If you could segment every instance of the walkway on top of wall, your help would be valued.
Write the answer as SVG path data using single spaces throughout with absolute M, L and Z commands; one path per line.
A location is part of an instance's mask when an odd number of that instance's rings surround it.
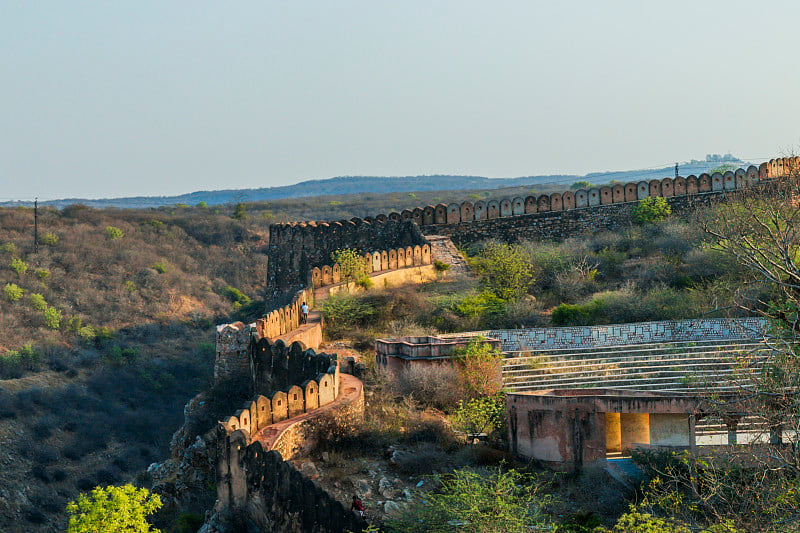
M 304 413 L 293 418 L 290 418 L 267 426 L 258 431 L 252 438 L 253 441 L 258 440 L 262 445 L 265 451 L 271 450 L 274 445 L 283 433 L 296 424 L 301 422 L 326 413 L 334 412 L 342 406 L 358 400 L 363 393 L 363 383 L 357 378 L 351 375 L 342 373 L 340 376 L 340 388 L 338 397 L 332 402 L 316 409 Z

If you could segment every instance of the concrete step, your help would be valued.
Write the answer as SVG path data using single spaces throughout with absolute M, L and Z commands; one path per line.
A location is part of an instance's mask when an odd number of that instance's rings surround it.
M 433 261 L 437 260 L 450 265 L 450 271 L 458 273 L 472 273 L 465 259 L 459 252 L 449 237 L 443 236 L 429 235 L 425 238 L 430 242 L 431 248 L 431 256 Z

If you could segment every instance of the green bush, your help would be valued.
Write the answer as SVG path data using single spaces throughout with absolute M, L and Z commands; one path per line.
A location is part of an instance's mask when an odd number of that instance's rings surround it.
M 123 231 L 119 228 L 112 226 L 106 226 L 105 231 L 106 235 L 109 240 L 116 240 L 120 239 L 124 237 Z
M 13 283 L 9 283 L 4 286 L 3 292 L 6 299 L 11 302 L 17 301 L 23 297 L 25 290 Z
M 504 300 L 515 301 L 525 294 L 533 283 L 534 279 L 532 266 L 523 248 L 517 245 L 511 245 L 503 243 L 489 242 L 477 257 L 473 258 L 472 262 L 477 272 L 481 277 L 481 285 L 487 290 Z
M 156 271 L 160 274 L 163 274 L 167 272 L 169 267 L 169 265 L 165 262 L 157 262 L 150 265 L 151 266 L 149 267 Z
M 551 318 L 554 324 L 560 326 L 591 325 L 601 323 L 605 309 L 605 305 L 603 299 L 594 299 L 589 302 L 582 304 L 569 304 L 563 303 L 554 309 Z
M 439 260 L 434 260 L 433 264 L 436 271 L 437 272 L 443 272 L 447 271 L 450 267 L 450 265 Z
M 231 217 L 237 220 L 247 220 L 246 207 L 242 202 L 235 204 L 233 216 Z
M 223 294 L 233 303 L 238 305 L 239 307 L 247 305 L 251 302 L 251 299 L 236 288 L 231 286 L 226 286 L 223 290 Z
M 36 310 L 43 310 L 47 307 L 47 303 L 42 295 L 35 293 L 31 293 L 28 297 L 32 308 Z
M 371 289 L 374 285 L 373 281 L 368 275 L 364 274 L 364 275 L 357 279 L 355 285 L 365 290 Z
M 87 342 L 91 342 L 95 339 L 96 335 L 95 329 L 91 325 L 84 326 L 80 326 L 80 322 L 78 322 L 78 326 L 75 331 L 78 337 L 83 340 Z M 80 321 L 79 317 L 73 317 L 78 319 Z
M 17 252 L 15 244 L 11 242 L 7 242 L 0 245 L 0 251 L 7 253 L 11 255 L 15 255 Z
M 24 275 L 28 269 L 28 264 L 24 261 L 17 257 L 13 257 L 11 263 L 11 269 L 13 270 L 20 276 Z
M 664 197 L 648 197 L 643 199 L 632 209 L 631 214 L 632 221 L 638 225 L 656 224 L 664 221 L 671 215 L 672 211 L 670 206 Z
M 39 279 L 43 281 L 50 277 L 51 273 L 48 269 L 40 268 L 36 269 L 35 269 L 34 273 Z
M 49 232 L 42 235 L 39 239 L 39 243 L 46 245 L 53 245 L 58 244 L 59 238 L 55 233 Z
M 481 318 L 501 315 L 505 312 L 506 303 L 503 299 L 488 291 L 484 291 L 476 295 L 471 295 L 464 298 L 453 306 L 453 311 L 460 316 L 470 318 Z
M 45 324 L 48 328 L 55 329 L 59 329 L 61 324 L 62 317 L 62 313 L 57 308 L 53 307 L 46 307 L 44 310 L 44 318 Z
M 340 334 L 345 330 L 353 327 L 364 322 L 375 314 L 375 309 L 363 303 L 357 298 L 345 293 L 336 293 L 325 300 L 322 309 L 329 335 L 335 337 Z

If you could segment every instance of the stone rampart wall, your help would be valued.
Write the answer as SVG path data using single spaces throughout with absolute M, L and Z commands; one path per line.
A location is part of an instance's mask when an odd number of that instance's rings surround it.
M 668 198 L 738 190 L 753 186 L 761 181 L 787 174 L 798 169 L 800 157 L 773 159 L 755 166 L 719 173 L 694 175 L 656 180 L 612 184 L 600 187 L 558 193 L 515 197 L 432 205 L 364 218 L 354 218 L 350 222 L 356 225 L 365 224 L 377 224 L 408 220 L 419 226 L 442 226 L 535 214 L 567 211 L 600 206 L 637 202 L 647 197 L 661 197 Z
M 682 341 L 703 341 L 763 338 L 767 333 L 768 325 L 765 319 L 750 317 L 727 319 L 696 319 L 648 322 L 610 325 L 519 329 L 515 330 L 490 330 L 472 333 L 470 334 L 501 339 L 503 352 L 582 348 L 650 343 L 662 343 Z M 439 335 L 443 338 L 454 337 L 464 337 L 464 333 Z
M 291 224 L 277 224 L 270 226 L 267 283 L 269 292 L 268 297 L 273 303 L 285 298 L 294 291 L 312 286 L 312 270 L 316 267 L 322 269 L 327 265 L 330 269 L 330 282 L 333 283 L 333 262 L 331 254 L 337 250 L 346 248 L 355 249 L 363 254 L 380 252 L 380 268 L 373 264 L 371 271 L 389 270 L 388 253 L 394 250 L 412 248 L 412 264 L 416 264 L 414 255 L 415 249 L 429 244 L 418 227 L 409 221 L 394 220 L 372 221 L 356 219 L 351 221 L 295 223 Z M 385 250 L 386 262 L 382 259 Z
M 335 374 L 320 374 L 314 379 L 307 380 L 298 385 L 290 386 L 287 391 L 278 390 L 268 395 L 259 395 L 244 404 L 238 411 L 222 420 L 221 423 L 228 433 L 241 429 L 247 431 L 249 435 L 254 435 L 262 429 L 274 423 L 293 418 L 305 413 L 334 402 L 338 395 L 337 378 Z
M 312 481 L 301 474 L 276 451 L 265 451 L 260 441 L 250 442 L 246 431 L 238 430 L 221 437 L 221 444 L 217 461 L 218 510 L 228 515 L 233 530 L 281 531 L 291 533 L 312 531 L 326 533 L 360 532 L 367 528 L 366 522 Z
M 427 244 L 410 246 L 393 249 L 369 252 L 364 254 L 363 260 L 366 274 L 371 274 L 431 264 L 431 246 Z M 315 267 L 311 270 L 311 283 L 314 288 L 337 284 L 343 281 L 342 266 L 338 263 Z

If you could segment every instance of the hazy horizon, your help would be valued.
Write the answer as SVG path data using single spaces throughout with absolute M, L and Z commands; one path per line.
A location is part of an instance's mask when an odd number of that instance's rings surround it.
M 223 6 L 213 2 L 109 4 L 96 2 L 7 4 L 0 20 L 1 100 L 0 199 L 106 198 L 132 196 L 167 196 L 205 190 L 271 187 L 339 176 L 404 176 L 440 174 L 503 177 L 597 172 L 658 167 L 715 153 L 730 153 L 752 162 L 787 154 L 798 142 L 800 72 L 791 66 L 792 50 L 800 49 L 800 37 L 794 28 L 800 8 L 796 3 L 679 2 L 657 5 L 629 2 L 589 3 L 581 6 L 534 2 L 411 2 L 396 4 L 368 2 L 240 3 Z

